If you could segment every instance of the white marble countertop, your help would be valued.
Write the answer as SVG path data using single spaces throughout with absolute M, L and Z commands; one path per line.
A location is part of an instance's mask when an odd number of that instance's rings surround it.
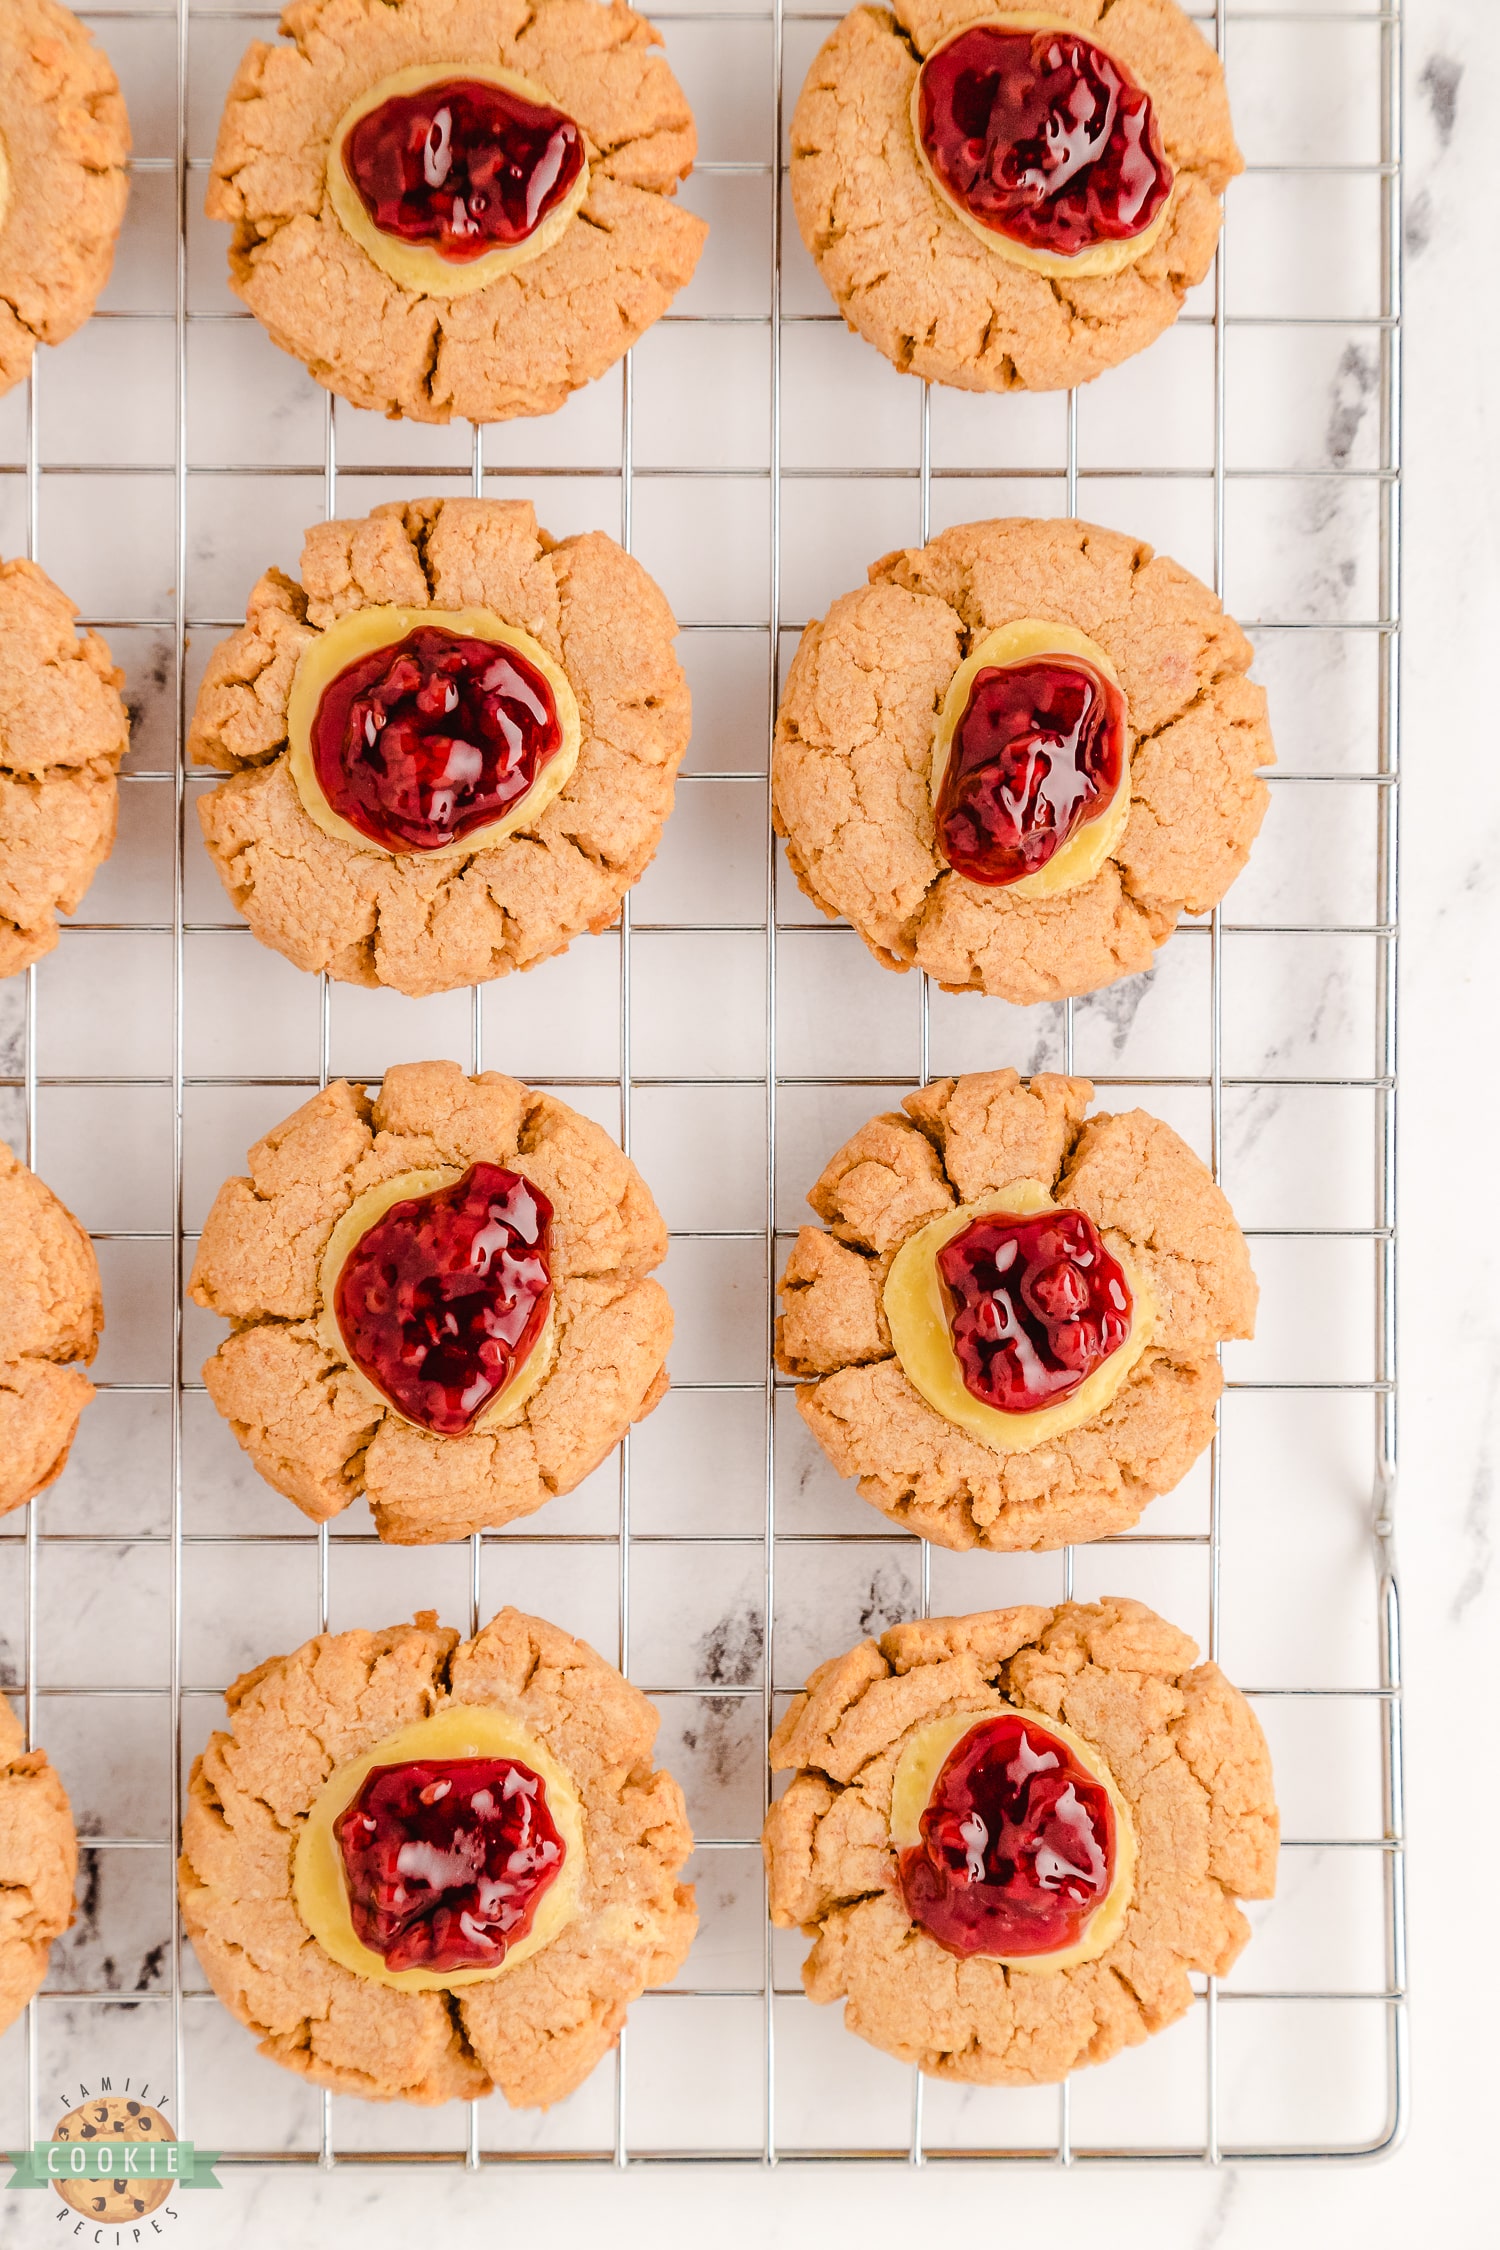
M 979 2229 L 1021 2239 L 1084 2239 L 1257 2250 L 1272 2237 L 1298 2250 L 1357 2239 L 1379 2250 L 1433 2228 L 1478 2242 L 1493 2204 L 1491 2018 L 1500 2000 L 1492 1953 L 1474 1946 L 1489 1871 L 1500 1857 L 1498 1797 L 1464 1730 L 1483 1711 L 1500 1616 L 1493 1562 L 1496 1401 L 1500 1388 L 1500 1300 L 1482 1284 L 1461 1296 L 1455 1266 L 1479 1258 L 1426 1218 L 1449 1185 L 1457 1103 L 1469 1150 L 1500 1103 L 1492 965 L 1500 954 L 1500 777 L 1479 705 L 1475 652 L 1492 644 L 1500 577 L 1500 313 L 1474 273 L 1478 230 L 1493 198 L 1488 92 L 1500 67 L 1500 11 L 1468 0 L 1406 0 L 1408 90 L 1402 1124 L 1403 1199 L 1402 1460 L 1399 1536 L 1405 1602 L 1411 1862 L 1412 2125 L 1404 2148 L 1379 2165 L 984 2171 L 972 2168 L 633 2169 L 625 2174 L 507 2167 L 475 2178 L 437 2168 L 227 2172 L 221 2197 L 176 2197 L 160 2232 L 189 2246 L 336 2245 L 378 2250 L 445 2234 L 620 2245 L 709 2236 L 726 2244 L 844 2244 L 905 2228 L 929 2243 Z M 0 2246 L 73 2237 L 37 2199 L 0 2197 Z

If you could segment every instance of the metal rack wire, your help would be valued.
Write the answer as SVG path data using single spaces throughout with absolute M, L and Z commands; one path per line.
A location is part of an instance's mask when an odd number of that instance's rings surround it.
M 1375 792 L 1375 886 L 1366 918 L 1229 922 L 1218 910 L 1173 942 L 1207 948 L 1207 1061 L 1198 1072 L 1097 1074 L 1094 1083 L 1206 1094 L 1214 1171 L 1221 1165 L 1225 1093 L 1259 1088 L 1358 1089 L 1371 1097 L 1377 1138 L 1374 1205 L 1368 1226 L 1259 1229 L 1260 1239 L 1336 1237 L 1367 1243 L 1374 1270 L 1373 1375 L 1358 1380 L 1230 1382 L 1229 1391 L 1363 1392 L 1375 1421 L 1371 1564 L 1378 1587 L 1379 1645 L 1370 1686 L 1253 1689 L 1266 1701 L 1350 1697 L 1379 1711 L 1379 1830 L 1355 1837 L 1289 1836 L 1286 1852 L 1374 1852 L 1383 1871 L 1384 1934 L 1378 1971 L 1360 1991 L 1223 1989 L 1206 1979 L 1199 2002 L 1204 2054 L 1201 2128 L 1124 2144 L 1077 2133 L 1069 2086 L 1058 2090 L 1051 2136 L 934 2138 L 925 2083 L 912 2073 L 904 2131 L 874 2145 L 805 2145 L 778 2126 L 779 2001 L 796 1989 L 766 1925 L 756 1978 L 729 1985 L 683 1984 L 649 2004 L 676 2009 L 702 2000 L 756 2003 L 761 2016 L 760 2129 L 709 2147 L 643 2143 L 633 2129 L 629 2030 L 615 2063 L 610 2131 L 567 2147 L 496 2146 L 476 2105 L 460 2146 L 410 2146 L 398 2111 L 381 2146 L 341 2145 L 334 2103 L 322 2096 L 315 2131 L 288 2144 L 229 2147 L 229 2164 L 447 2163 L 872 2160 L 920 2164 L 963 2156 L 1067 2165 L 1110 2157 L 1200 2163 L 1380 2155 L 1403 2131 L 1407 2088 L 1398 1597 L 1391 1544 L 1396 1430 L 1394 1292 L 1400 430 L 1400 7 L 1238 12 L 1221 0 L 1201 22 L 1223 51 L 1235 23 L 1364 26 L 1379 48 L 1380 156 L 1372 165 L 1251 169 L 1363 171 L 1380 182 L 1380 315 L 1342 323 L 1378 333 L 1380 450 L 1375 466 L 1259 471 L 1228 460 L 1226 406 L 1230 336 L 1238 327 L 1340 325 L 1332 316 L 1231 314 L 1225 290 L 1233 227 L 1220 246 L 1210 306 L 1183 317 L 1212 331 L 1213 464 L 1200 470 L 1081 464 L 1077 393 L 1067 399 L 1063 458 L 999 471 L 934 463 L 932 395 L 923 389 L 917 463 L 814 470 L 783 462 L 783 340 L 793 329 L 838 319 L 784 304 L 782 145 L 791 97 L 784 61 L 788 25 L 836 21 L 772 4 L 744 12 L 656 11 L 670 44 L 674 25 L 750 23 L 769 26 L 773 152 L 766 162 L 707 159 L 703 175 L 759 174 L 770 183 L 769 302 L 766 312 L 668 315 L 669 322 L 754 328 L 769 353 L 769 465 L 711 472 L 766 484 L 769 532 L 764 615 L 683 621 L 683 634 L 738 632 L 765 639 L 771 715 L 797 620 L 785 615 L 783 494 L 798 478 L 902 479 L 914 488 L 912 534 L 927 538 L 942 483 L 999 474 L 1061 492 L 1069 516 L 1092 478 L 1200 477 L 1211 489 L 1214 584 L 1225 587 L 1230 486 L 1262 476 L 1354 481 L 1373 492 L 1379 517 L 1378 614 L 1337 621 L 1337 630 L 1374 638 L 1380 686 L 1370 764 L 1360 771 L 1299 769 L 1272 776 L 1279 791 L 1323 783 L 1350 797 Z M 172 1226 L 101 1234 L 100 1240 L 168 1245 L 172 1270 L 170 1381 L 111 1381 L 102 1388 L 162 1392 L 170 1406 L 170 1515 L 166 1530 L 108 1534 L 108 1547 L 166 1545 L 170 1558 L 170 1837 L 87 1834 L 87 1853 L 165 1852 L 180 1831 L 182 1774 L 206 1731 L 200 1692 L 184 1678 L 185 1566 L 193 1553 L 244 1536 L 194 1526 L 184 1490 L 184 1401 L 202 1387 L 188 1359 L 182 1291 L 192 1251 L 184 1198 L 187 1096 L 203 1088 L 289 1088 L 314 1089 L 330 1079 L 332 999 L 322 979 L 316 1051 L 304 1073 L 217 1075 L 188 1067 L 186 942 L 243 925 L 190 916 L 185 734 L 189 640 L 233 628 L 239 619 L 191 609 L 189 489 L 203 475 L 304 479 L 310 507 L 339 512 L 342 477 L 388 477 L 414 493 L 454 470 L 340 460 L 337 412 L 326 402 L 322 460 L 252 465 L 194 458 L 189 448 L 189 334 L 209 323 L 249 316 L 190 308 L 188 222 L 204 159 L 189 156 L 190 41 L 195 27 L 228 17 L 264 29 L 259 11 L 194 8 L 184 0 L 173 9 L 131 9 L 93 19 L 103 42 L 124 21 L 174 26 L 176 154 L 139 159 L 137 172 L 168 171 L 174 186 L 175 302 L 170 311 L 101 313 L 98 318 L 173 324 L 175 589 L 171 614 L 88 618 L 103 629 L 164 632 L 175 648 L 176 756 L 171 771 L 136 768 L 121 785 L 170 784 L 175 822 L 171 919 L 71 923 L 61 942 L 126 930 L 171 939 L 170 1069 L 121 1078 L 41 1068 L 42 980 L 27 972 L 21 1069 L 0 1080 L 24 1105 L 27 1159 L 48 1176 L 38 1099 L 44 1090 L 128 1084 L 167 1090 L 173 1124 Z M 697 1550 L 724 1546 L 758 1556 L 763 1650 L 756 1679 L 690 1690 L 673 1681 L 641 1680 L 662 1701 L 690 1692 L 753 1703 L 769 1729 L 776 1697 L 799 1683 L 777 1673 L 777 1613 L 809 1549 L 905 1546 L 923 1615 L 933 1603 L 933 1551 L 888 1531 L 796 1530 L 777 1520 L 781 1397 L 769 1360 L 778 1242 L 778 1134 L 787 1090 L 908 1087 L 931 1076 L 934 999 L 923 978 L 910 1072 L 830 1075 L 778 1069 L 778 941 L 833 929 L 793 918 L 766 811 L 763 832 L 764 1070 L 699 1078 L 636 1068 L 633 953 L 643 935 L 718 937 L 743 924 L 645 920 L 627 896 L 618 926 L 618 1070 L 546 1076 L 548 1084 L 617 1094 L 619 1138 L 631 1149 L 634 1097 L 647 1089 L 737 1086 L 763 1094 L 765 1218 L 761 1228 L 675 1228 L 674 1240 L 739 1241 L 763 1250 L 764 1363 L 757 1375 L 680 1383 L 677 1390 L 743 1394 L 763 1401 L 764 1521 L 758 1531 L 649 1531 L 632 1512 L 632 1441 L 620 1448 L 616 1523 L 607 1533 L 551 1529 L 545 1516 L 503 1546 L 614 1550 L 619 1662 L 632 1665 L 633 1569 L 665 1543 L 691 1571 Z M 1349 2143 L 1241 2140 L 1221 2129 L 1221 2038 L 1225 2010 L 1249 1999 L 1338 2005 L 1354 1998 L 1379 2005 L 1385 2053 L 1385 2116 Z M 1372 1049 L 1364 1072 L 1274 1077 L 1225 1069 L 1225 939 L 1248 934 L 1359 937 L 1370 944 Z M 161 1980 L 143 1989 L 50 1987 L 27 2014 L 27 2138 L 39 2131 L 44 2096 L 41 2029 L 47 2010 L 78 2005 L 169 2009 L 177 2129 L 196 2130 L 185 2020 L 191 1985 L 176 1918 Z M 94 1535 L 49 1530 L 46 1498 L 0 1544 L 24 1546 L 24 1698 L 28 1739 L 47 1740 L 46 1706 L 83 1690 L 48 1679 L 38 1586 L 43 1550 L 87 1545 Z M 643 480 L 703 474 L 691 465 L 637 461 L 637 379 L 625 361 L 618 458 L 606 466 L 557 461 L 515 469 L 523 479 L 593 477 L 618 484 L 620 540 L 632 547 Z M 28 387 L 24 461 L 0 466 L 24 479 L 26 551 L 41 551 L 52 479 L 142 474 L 129 463 L 42 460 L 40 401 L 50 370 L 39 365 Z M 1224 1519 L 1222 1433 L 1214 1442 L 1203 1530 L 1134 1533 L 1110 1546 L 1194 1549 L 1207 1566 L 1207 1655 L 1219 1653 Z M 335 1556 L 374 1538 L 329 1527 L 254 1534 L 263 1546 L 296 1545 L 316 1558 L 312 1624 L 328 1625 Z M 512 466 L 505 428 L 473 431 L 467 479 L 482 494 Z M 481 1621 L 484 1565 L 503 1543 L 477 1534 L 468 1545 L 468 1627 Z M 684 792 L 764 782 L 763 768 L 689 772 Z M 703 1838 L 700 1848 L 751 1859 L 754 1831 Z M 486 1057 L 480 987 L 469 1008 L 470 1067 Z M 1074 1068 L 1075 1009 L 1060 1010 L 1058 1059 Z M 1306 630 L 1304 618 L 1260 619 L 1263 638 Z M 152 1691 L 115 1682 L 86 1692 L 128 1698 Z M 1076 1557 L 1060 1557 L 1059 1591 L 1072 1595 Z M 245 2046 L 243 2071 L 265 2071 Z

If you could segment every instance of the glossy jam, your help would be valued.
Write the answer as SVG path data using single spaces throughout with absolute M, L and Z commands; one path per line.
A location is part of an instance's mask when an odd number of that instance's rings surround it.
M 543 1332 L 552 1298 L 550 1257 L 552 1206 L 545 1195 L 517 1172 L 479 1161 L 452 1185 L 392 1205 L 360 1238 L 341 1269 L 334 1291 L 334 1318 L 353 1363 L 411 1422 L 439 1436 L 461 1435 L 469 1429 L 519 1368 Z
M 310 733 L 315 774 L 331 808 L 361 833 L 393 852 L 439 850 L 502 818 L 528 791 L 564 739 L 551 686 L 536 666 L 506 644 L 425 626 L 351 664 L 331 682 L 320 699 Z
M 1106 1789 L 1081 1766 L 1065 1744 L 1031 1719 L 1002 1715 L 976 1726 L 958 1743 L 939 1773 L 919 1825 L 921 1841 L 900 1853 L 899 1878 L 908 1913 L 951 1954 L 1020 1958 L 1060 1951 L 1077 1943 L 1110 1889 L 1116 1853 L 1115 1815 Z
M 548 1811 L 545 1783 L 531 1768 L 517 1761 L 480 1757 L 376 1766 L 335 1825 L 354 1931 L 394 1971 L 417 1969 L 433 1972 L 498 1966 L 529 1929 L 542 1897 L 561 1871 L 567 1849 Z
M 1132 1297 L 1122 1268 L 1105 1248 L 1092 1221 L 1081 1211 L 1061 1209 L 1025 1216 L 1000 1213 L 977 1219 L 942 1246 L 936 1256 L 950 1333 L 965 1388 L 978 1401 L 1005 1413 L 1022 1414 L 1056 1404 L 1070 1396 L 1129 1337 Z
M 360 117 L 345 136 L 343 166 L 375 226 L 403 242 L 430 246 L 451 262 L 464 263 L 496 249 L 524 243 L 575 184 L 586 156 L 578 125 L 562 111 L 533 103 L 501 85 L 457 76 L 390 99 Z
M 981 226 L 1030 249 L 1068 258 L 1099 244 L 1132 239 L 1152 225 L 1173 184 L 1150 99 L 1120 63 L 1081 34 L 1064 31 L 1013 29 L 984 24 L 969 27 L 922 65 L 918 106 L 919 131 L 927 157 L 940 181 Z
M 953 735 L 935 806 L 937 841 L 950 866 L 974 881 L 992 887 L 1007 886 L 1041 870 L 1084 823 L 1105 812 L 1121 780 L 1125 753 L 1124 700 L 1115 685 L 1082 659 L 1054 657 L 979 670 Z

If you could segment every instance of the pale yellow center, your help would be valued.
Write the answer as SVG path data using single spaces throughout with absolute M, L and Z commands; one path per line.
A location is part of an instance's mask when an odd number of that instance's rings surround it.
M 920 164 L 944 203 L 986 247 L 1009 262 L 1037 273 L 1062 276 L 1089 277 L 1115 274 L 1139 260 L 1162 236 L 1177 193 L 1176 177 L 1164 203 L 1148 226 L 1132 238 L 1095 244 L 1070 255 L 1027 246 L 982 223 L 950 190 L 933 166 L 922 140 L 920 117 L 921 71 L 913 84 L 910 106 L 912 133 Z M 1056 30 L 1083 35 L 1102 52 L 1109 52 L 1095 36 L 1078 22 L 1044 11 L 1021 11 L 971 19 L 935 43 L 926 59 L 980 24 L 1011 30 Z M 1132 69 L 1131 75 L 1140 83 L 1139 74 Z
M 459 1180 L 464 1172 L 455 1166 L 402 1173 L 360 1194 L 334 1227 L 320 1264 L 317 1334 L 327 1353 L 343 1362 L 366 1395 L 412 1427 L 417 1427 L 351 1359 L 336 1317 L 335 1292 L 344 1264 L 365 1233 L 398 1202 L 428 1195 Z M 543 1328 L 525 1357 L 516 1365 L 504 1387 L 461 1436 L 513 1425 L 550 1371 L 556 1352 L 555 1291 Z M 440 1438 L 447 1433 L 423 1432 Z
M 1000 1453 L 1030 1452 L 1101 1414 L 1113 1400 L 1149 1342 L 1156 1316 L 1155 1298 L 1116 1240 L 1107 1245 L 1125 1274 L 1133 1302 L 1128 1337 L 1066 1400 L 1025 1413 L 1008 1413 L 976 1399 L 966 1387 L 953 1345 L 937 1257 L 940 1248 L 974 1221 L 998 1213 L 1025 1216 L 1059 1207 L 1046 1187 L 1034 1180 L 1021 1180 L 934 1219 L 907 1240 L 894 1257 L 884 1289 L 884 1310 L 897 1356 L 912 1385 L 939 1414 Z
M 973 1729 L 1011 1711 L 1063 1745 L 1086 1773 L 1108 1792 L 1115 1820 L 1115 1862 L 1108 1891 L 1090 1916 L 1083 1935 L 1074 1945 L 1044 1955 L 988 1956 L 1012 1971 L 1049 1975 L 1101 1956 L 1121 1933 L 1132 1897 L 1137 1848 L 1131 1812 L 1101 1754 L 1065 1724 L 1019 1706 L 1002 1703 L 991 1709 L 954 1712 L 918 1728 L 904 1745 L 894 1777 L 889 1828 L 892 1845 L 900 1852 L 921 1843 L 920 1822 L 939 1776 L 950 1755 Z
M 536 259 L 558 241 L 587 197 L 590 168 L 586 157 L 572 189 L 523 243 L 498 246 L 471 261 L 450 261 L 433 245 L 406 242 L 381 230 L 370 216 L 346 168 L 342 155 L 348 134 L 362 117 L 392 99 L 415 94 L 438 82 L 465 78 L 495 85 L 539 106 L 558 107 L 546 90 L 525 76 L 497 65 L 467 61 L 412 65 L 386 76 L 348 106 L 333 129 L 326 172 L 331 205 L 345 230 L 398 285 L 414 294 L 453 298 L 481 290 L 517 267 Z
M 410 1990 L 446 1990 L 494 1980 L 546 1946 L 576 1914 L 585 1865 L 583 1813 L 576 1785 L 543 1743 L 518 1720 L 494 1709 L 454 1704 L 383 1739 L 359 1757 L 338 1767 L 324 1786 L 301 1828 L 293 1858 L 293 1894 L 298 1913 L 326 1953 L 341 1965 L 374 1982 Z M 353 1930 L 343 1858 L 333 1829 L 374 1768 L 411 1762 L 479 1757 L 517 1759 L 539 1775 L 545 1787 L 547 1809 L 565 1846 L 562 1868 L 537 1905 L 531 1928 L 497 1966 L 446 1971 L 390 1970 L 379 1953 L 364 1945 Z
M 1118 689 L 1119 676 L 1110 658 L 1089 636 L 1068 625 L 1028 618 L 1013 621 L 984 635 L 954 675 L 945 698 L 934 743 L 930 784 L 933 806 L 937 804 L 954 737 L 966 710 L 980 671 L 1069 656 L 1089 663 Z M 1127 711 L 1119 781 L 1112 795 L 1038 871 L 1002 888 L 1007 896 L 1034 899 L 1052 896 L 1081 887 L 1096 876 L 1121 839 L 1130 811 L 1130 736 Z
M 580 754 L 581 726 L 577 703 L 566 674 L 531 635 L 485 609 L 445 610 L 380 606 L 353 611 L 333 623 L 303 649 L 296 666 L 288 701 L 287 729 L 291 775 L 304 809 L 320 831 L 356 849 L 395 858 L 434 859 L 493 850 L 521 828 L 532 826 L 570 780 Z M 312 728 L 324 693 L 351 664 L 425 626 L 512 648 L 542 673 L 552 693 L 562 737 L 558 750 L 541 768 L 530 788 L 501 816 L 446 845 L 418 853 L 397 853 L 362 833 L 332 808 L 318 778 L 312 752 Z

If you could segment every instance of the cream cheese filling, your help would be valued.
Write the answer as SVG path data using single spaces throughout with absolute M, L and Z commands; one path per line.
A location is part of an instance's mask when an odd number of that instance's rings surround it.
M 344 1363 L 355 1382 L 372 1401 L 407 1425 L 443 1442 L 445 1436 L 412 1422 L 379 1386 L 355 1363 L 338 1323 L 335 1307 L 337 1283 L 347 1259 L 363 1236 L 398 1202 L 428 1195 L 461 1179 L 467 1167 L 446 1167 L 404 1172 L 363 1192 L 336 1223 L 320 1262 L 317 1334 L 326 1352 Z M 552 1369 L 557 1341 L 555 1283 L 545 1323 L 533 1346 L 489 1404 L 460 1437 L 514 1425 Z
M 473 294 L 552 248 L 566 230 L 587 196 L 590 170 L 586 152 L 580 174 L 564 199 L 521 244 L 501 245 L 470 261 L 449 260 L 434 245 L 409 243 L 380 229 L 368 212 L 344 163 L 343 151 L 350 131 L 363 117 L 389 100 L 417 93 L 444 80 L 466 79 L 494 85 L 537 105 L 553 109 L 562 107 L 536 82 L 503 66 L 466 60 L 408 66 L 381 79 L 347 107 L 333 129 L 325 172 L 331 205 L 344 230 L 392 280 L 413 294 L 452 298 Z
M 1107 1792 L 1115 1820 L 1115 1861 L 1108 1890 L 1090 1916 L 1082 1937 L 1073 1945 L 1051 1953 L 1016 1956 L 984 1955 L 1009 1969 L 1035 1975 L 1053 1974 L 1101 1956 L 1115 1941 L 1123 1927 L 1133 1893 L 1137 1846 L 1131 1811 L 1101 1753 L 1062 1722 L 1018 1705 L 1007 1704 L 994 1708 L 951 1713 L 920 1726 L 904 1746 L 894 1775 L 889 1826 L 891 1844 L 899 1851 L 921 1844 L 920 1821 L 945 1763 L 964 1738 L 976 1727 L 1012 1714 L 1062 1743 L 1080 1767 Z
M 293 1898 L 302 1920 L 330 1958 L 372 1982 L 410 1991 L 449 1990 L 493 1981 L 545 1947 L 576 1914 L 585 1867 L 583 1810 L 576 1784 L 544 1744 L 517 1719 L 491 1708 L 453 1704 L 384 1738 L 359 1757 L 337 1767 L 317 1797 L 300 1830 L 293 1857 Z M 344 1863 L 334 1828 L 375 1767 L 420 1761 L 472 1758 L 513 1758 L 537 1772 L 545 1785 L 547 1809 L 565 1845 L 562 1869 L 539 1900 L 530 1930 L 496 1966 L 445 1971 L 388 1969 L 382 1956 L 359 1940 L 352 1921 Z
M 287 726 L 290 773 L 305 812 L 323 833 L 358 850 L 394 859 L 435 860 L 494 849 L 522 828 L 531 826 L 563 790 L 576 768 L 581 744 L 581 723 L 577 702 L 565 672 L 530 634 L 480 607 L 454 611 L 381 605 L 349 612 L 324 630 L 299 655 L 288 699 Z M 385 646 L 393 646 L 424 625 L 511 648 L 542 673 L 551 691 L 562 736 L 559 748 L 538 772 L 530 788 L 498 818 L 432 850 L 398 852 L 367 836 L 333 809 L 318 777 L 312 751 L 312 730 L 324 693 L 349 666 Z
M 883 1305 L 897 1359 L 914 1387 L 938 1414 L 1000 1453 L 1032 1452 L 1106 1410 L 1143 1354 L 1155 1325 L 1156 1301 L 1149 1286 L 1115 1239 L 1106 1245 L 1125 1274 L 1132 1298 L 1131 1324 L 1126 1339 L 1065 1400 L 1024 1413 L 1007 1412 L 980 1401 L 967 1389 L 952 1340 L 937 1258 L 942 1247 L 974 1221 L 1001 1212 L 1024 1216 L 1060 1208 L 1048 1189 L 1036 1180 L 1020 1180 L 934 1219 L 906 1240 L 894 1257 L 885 1284 Z
M 1150 224 L 1134 237 L 1094 244 L 1070 255 L 1038 249 L 1021 243 L 982 223 L 951 191 L 935 169 L 922 140 L 920 114 L 922 75 L 919 67 L 910 101 L 911 128 L 919 163 L 942 202 L 985 246 L 1012 264 L 1043 275 L 1089 277 L 1116 274 L 1137 261 L 1161 239 L 1179 189 L 1176 168 L 1167 198 Z M 1047 11 L 1019 11 L 973 18 L 939 39 L 923 58 L 924 64 L 962 35 L 982 26 L 1013 30 L 1057 30 L 1080 36 L 1108 55 L 1111 50 L 1084 25 Z M 1150 91 L 1133 67 L 1129 74 L 1156 105 Z
M 1003 669 L 1055 657 L 1082 659 L 1118 689 L 1120 677 L 1111 659 L 1096 642 L 1073 626 L 1025 617 L 986 632 L 954 674 L 944 700 L 933 746 L 930 789 L 935 811 L 956 732 L 963 719 L 976 678 L 984 669 Z M 1127 705 L 1119 780 L 1112 795 L 1039 870 L 1010 884 L 991 886 L 1011 896 L 1037 900 L 1079 888 L 1095 877 L 1121 841 L 1129 816 L 1131 797 L 1130 757 L 1131 743 Z

